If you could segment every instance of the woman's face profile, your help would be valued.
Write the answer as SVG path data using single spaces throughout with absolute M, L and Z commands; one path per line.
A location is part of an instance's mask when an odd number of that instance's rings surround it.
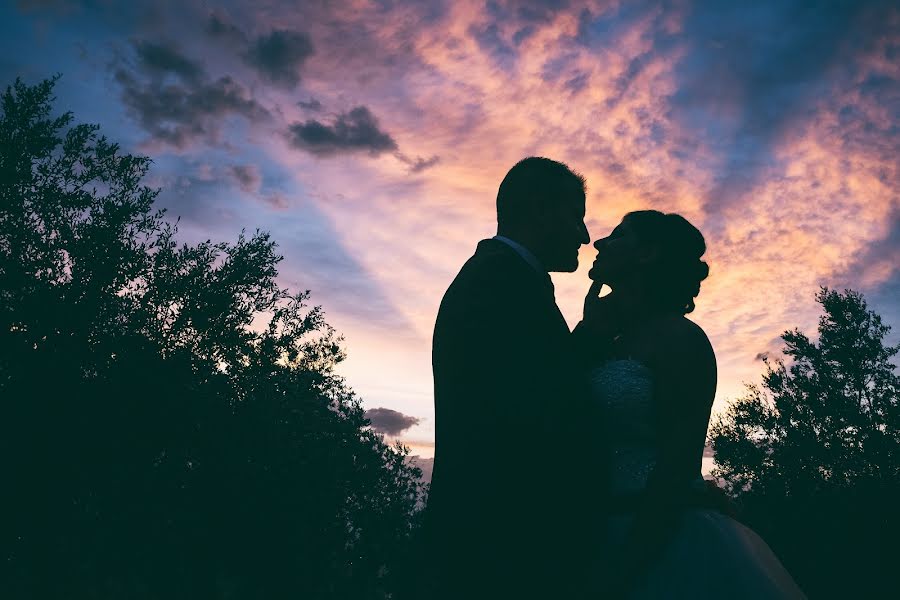
M 590 278 L 610 284 L 617 282 L 624 276 L 632 273 L 637 266 L 641 248 L 639 239 L 627 220 L 623 220 L 608 236 L 596 240 L 593 245 L 597 250 L 597 255 L 589 273 Z

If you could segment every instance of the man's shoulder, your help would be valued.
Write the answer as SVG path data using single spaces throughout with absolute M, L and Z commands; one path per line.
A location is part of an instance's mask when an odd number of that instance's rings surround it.
M 439 312 L 445 316 L 458 313 L 460 317 L 470 318 L 486 310 L 490 311 L 492 307 L 505 310 L 523 309 L 522 300 L 534 294 L 530 288 L 533 284 L 534 274 L 527 270 L 531 268 L 508 246 L 496 240 L 489 239 L 480 242 L 475 252 L 462 267 L 444 295 Z
M 516 253 L 511 247 L 495 239 L 486 239 L 479 242 L 475 252 L 462 267 L 451 287 L 472 287 L 476 290 L 487 290 L 504 287 L 518 283 L 527 283 L 534 275 L 529 271 L 530 267 Z
M 516 264 L 521 261 L 512 247 L 496 239 L 488 238 L 479 242 L 474 253 L 464 265 L 462 270 L 485 270 L 498 269 L 508 270 L 509 266 Z

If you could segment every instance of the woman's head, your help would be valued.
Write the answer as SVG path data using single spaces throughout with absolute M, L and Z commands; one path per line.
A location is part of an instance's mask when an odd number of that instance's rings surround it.
M 608 237 L 598 240 L 593 244 L 599 252 L 589 275 L 593 279 L 607 284 L 614 288 L 619 284 L 641 281 L 641 287 L 649 292 L 662 308 L 686 314 L 694 309 L 694 298 L 699 294 L 700 284 L 707 277 L 709 270 L 707 264 L 700 259 L 706 249 L 704 238 L 696 228 L 680 215 L 652 210 L 629 212 Z

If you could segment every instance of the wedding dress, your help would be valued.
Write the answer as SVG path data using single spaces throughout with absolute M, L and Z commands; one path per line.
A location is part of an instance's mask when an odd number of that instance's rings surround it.
M 754 532 L 733 519 L 712 509 L 692 508 L 683 510 L 674 535 L 659 558 L 632 591 L 631 598 L 673 598 L 710 599 L 714 598 L 791 599 L 805 597 L 767 544 Z M 643 363 L 632 359 L 609 361 L 591 371 L 591 388 L 594 401 L 599 403 L 605 413 L 603 421 L 604 435 L 609 448 L 609 479 L 613 497 L 639 494 L 645 487 L 657 459 L 657 428 L 653 415 L 653 374 Z M 609 516 L 605 522 L 606 552 L 613 553 L 623 545 L 634 518 L 629 512 Z M 704 483 L 698 472 L 692 485 L 703 488 Z

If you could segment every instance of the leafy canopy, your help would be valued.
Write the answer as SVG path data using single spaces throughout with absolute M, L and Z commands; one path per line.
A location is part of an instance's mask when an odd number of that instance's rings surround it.
M 884 342 L 890 328 L 868 307 L 862 295 L 853 291 L 836 292 L 823 287 L 815 297 L 825 311 L 819 321 L 817 342 L 797 329 L 783 333 L 785 359 L 767 360 L 762 385 L 749 385 L 745 396 L 736 400 L 709 430 L 716 466 L 712 474 L 721 479 L 743 508 L 744 519 L 770 543 L 811 597 L 878 597 L 899 584 L 896 566 L 900 520 L 895 509 L 900 501 L 900 378 L 892 361 L 900 349 Z
M 0 434 L 5 488 L 12 491 L 2 531 L 13 532 L 4 554 L 0 590 L 2 597 L 235 597 L 380 598 L 388 594 L 413 527 L 422 490 L 418 470 L 407 466 L 403 447 L 391 448 L 369 428 L 358 399 L 334 370 L 344 356 L 340 339 L 325 321 L 320 307 L 308 305 L 309 292 L 295 293 L 277 286 L 277 248 L 267 233 L 241 234 L 235 243 L 177 244 L 177 226 L 152 206 L 158 191 L 141 184 L 151 165 L 149 158 L 124 154 L 93 125 L 75 124 L 71 113 L 52 117 L 54 78 L 30 87 L 18 80 L 0 97 Z
M 863 297 L 854 291 L 838 292 L 823 288 L 815 297 L 825 311 L 819 322 L 817 343 L 797 329 L 783 333 L 785 359 L 767 360 L 762 386 L 748 385 L 748 394 L 734 403 L 710 430 L 717 467 L 716 476 L 722 477 L 739 493 L 802 493 L 832 487 L 847 487 L 869 478 L 891 480 L 900 476 L 900 379 L 891 360 L 900 350 L 900 346 L 885 346 L 884 339 L 890 329 L 877 314 L 869 310 Z

